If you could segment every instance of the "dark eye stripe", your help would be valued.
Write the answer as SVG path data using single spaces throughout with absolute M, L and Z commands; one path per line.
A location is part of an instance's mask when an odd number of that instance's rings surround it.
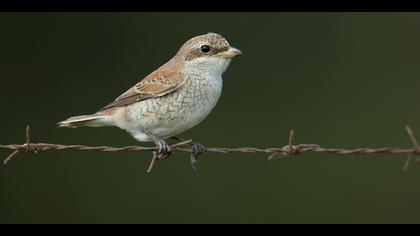
M 196 48 L 188 53 L 186 56 L 186 60 L 188 61 L 201 56 L 210 56 L 223 52 L 227 51 L 230 48 L 227 46 L 220 48 L 211 48 L 211 50 L 209 52 L 205 53 L 201 51 L 201 48 L 201 47 L 199 48 L 200 50 L 196 50 L 198 49 Z
M 228 49 L 229 51 L 229 47 L 223 47 L 221 48 L 216 48 L 213 50 L 214 54 L 216 54 L 227 51 Z

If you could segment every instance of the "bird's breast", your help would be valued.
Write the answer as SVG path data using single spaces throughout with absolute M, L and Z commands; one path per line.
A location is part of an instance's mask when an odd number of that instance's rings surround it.
M 177 100 L 174 105 L 168 107 L 176 111 L 180 114 L 179 118 L 194 125 L 195 125 L 203 119 L 209 114 L 216 104 L 220 97 L 222 89 L 222 78 L 220 77 L 207 75 L 207 76 L 192 75 L 187 78 L 184 86 L 182 87 L 176 92 L 168 96 L 168 100 Z M 173 99 L 169 98 L 173 96 Z
M 222 80 L 221 76 L 216 76 L 196 75 L 188 75 L 184 85 L 175 91 L 165 96 L 150 99 L 134 104 L 127 108 L 128 119 L 127 120 L 127 130 L 147 129 L 159 136 L 167 137 L 179 134 L 201 122 L 211 111 L 215 106 L 220 97 L 222 90 Z

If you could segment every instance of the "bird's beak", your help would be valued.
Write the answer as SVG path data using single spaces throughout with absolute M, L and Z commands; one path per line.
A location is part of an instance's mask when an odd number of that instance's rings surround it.
M 244 55 L 243 54 L 239 49 L 233 47 L 229 47 L 229 49 L 228 50 L 217 54 L 217 56 L 222 58 L 229 59 L 233 58 L 240 55 Z

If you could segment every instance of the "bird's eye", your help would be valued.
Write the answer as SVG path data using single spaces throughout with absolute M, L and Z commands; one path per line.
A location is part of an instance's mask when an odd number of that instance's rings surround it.
M 210 47 L 207 45 L 204 45 L 200 46 L 200 51 L 204 53 L 208 53 L 210 51 Z

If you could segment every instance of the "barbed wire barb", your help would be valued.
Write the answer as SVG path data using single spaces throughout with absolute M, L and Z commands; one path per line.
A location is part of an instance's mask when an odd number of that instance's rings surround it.
M 406 130 L 411 141 L 413 145 L 413 152 L 410 152 L 407 157 L 406 162 L 405 162 L 403 170 L 406 171 L 407 171 L 411 162 L 412 157 L 413 153 L 414 152 L 418 152 L 419 145 L 418 144 L 416 137 L 414 135 L 410 126 L 406 126 Z
M 221 154 L 236 153 L 244 153 L 267 154 L 270 161 L 279 155 L 288 156 L 297 155 L 309 152 L 337 155 L 348 155 L 393 154 L 403 154 L 407 155 L 403 168 L 406 172 L 412 162 L 413 155 L 420 155 L 420 147 L 416 138 L 411 128 L 407 125 L 405 128 L 413 146 L 410 148 L 388 147 L 380 147 L 374 148 L 366 147 L 350 149 L 340 148 L 325 148 L 318 144 L 294 144 L 295 133 L 293 129 L 289 132 L 289 143 L 281 148 L 276 147 L 263 149 L 254 147 L 226 148 L 225 147 L 219 148 L 210 147 L 205 149 L 205 153 L 217 153 Z M 46 143 L 32 143 L 30 126 L 28 125 L 26 128 L 24 144 L 18 144 L 0 145 L 0 149 L 6 149 L 14 151 L 3 161 L 4 166 L 12 160 L 16 158 L 21 152 L 36 154 L 47 151 L 61 151 L 65 150 L 82 151 L 113 152 L 131 151 L 132 152 L 150 152 L 157 153 L 158 147 L 131 146 L 121 147 L 99 146 L 94 147 L 83 145 L 69 145 Z M 171 149 L 173 153 L 185 153 L 192 154 L 194 151 L 191 147 L 192 139 L 172 144 Z M 151 172 L 156 162 L 155 153 L 146 172 Z M 420 156 L 415 161 L 415 163 L 420 163 Z

